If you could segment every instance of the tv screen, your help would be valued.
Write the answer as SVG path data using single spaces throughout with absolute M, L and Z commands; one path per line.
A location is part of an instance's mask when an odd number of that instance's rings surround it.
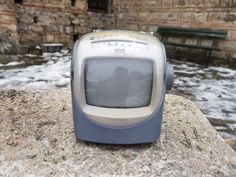
M 91 59 L 87 59 L 85 65 L 85 91 L 87 104 L 94 106 L 110 108 L 136 108 L 148 106 L 150 103 L 152 91 L 153 75 L 153 64 L 151 60 L 134 59 L 112 58 L 95 58 Z

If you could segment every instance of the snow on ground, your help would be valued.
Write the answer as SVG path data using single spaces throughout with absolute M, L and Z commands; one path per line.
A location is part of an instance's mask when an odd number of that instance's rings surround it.
M 6 66 L 14 66 L 24 64 L 24 62 L 22 60 L 21 62 L 15 61 L 16 62 L 11 62 L 5 65 Z
M 174 84 L 174 88 L 183 92 L 191 93 L 192 99 L 200 108 L 203 112 L 205 114 L 210 117 L 214 117 L 222 119 L 229 119 L 236 120 L 236 96 L 235 92 L 236 88 L 236 71 L 231 69 L 219 67 L 215 67 L 201 68 L 201 66 L 194 64 L 185 62 L 185 63 L 177 61 L 172 60 L 171 62 L 174 66 L 176 77 Z
M 17 86 L 24 87 L 34 87 L 45 88 L 64 87 L 68 86 L 70 82 L 70 70 L 69 72 L 71 56 L 68 54 L 64 52 L 65 53 L 52 53 L 54 54 L 47 53 L 43 55 L 43 59 L 47 62 L 41 65 L 34 65 L 25 67 L 13 68 L 8 69 L 5 67 L 9 65 L 4 65 L 0 66 L 0 84 L 0 88 L 6 88 L 19 87 Z M 3 69 L 1 69 L 2 66 Z
M 214 117 L 224 119 L 231 119 L 236 120 L 236 92 L 235 94 L 236 86 L 236 71 L 231 69 L 219 67 L 213 67 L 203 68 L 199 65 L 191 63 L 185 62 L 181 62 L 172 60 L 171 62 L 174 66 L 175 73 L 176 77 L 174 84 L 174 88 L 186 94 L 186 92 L 192 96 L 192 100 L 199 106 L 203 113 L 210 117 Z
M 182 93 L 190 95 L 190 97 L 200 108 L 207 116 L 219 118 L 236 120 L 236 96 L 235 92 L 236 88 L 236 71 L 227 68 L 217 67 L 202 68 L 196 64 L 171 60 L 174 67 L 176 78 L 174 83 L 174 87 L 177 91 L 181 91 Z M 24 61 L 8 63 L 7 65 L 0 64 L 0 88 L 25 87 L 46 88 L 65 87 L 69 87 L 70 83 L 70 64 L 71 56 L 67 50 L 63 50 L 59 53 L 44 53 L 42 57 L 45 62 L 40 65 L 36 65 L 24 66 Z M 33 55 L 27 55 L 27 57 L 36 57 Z

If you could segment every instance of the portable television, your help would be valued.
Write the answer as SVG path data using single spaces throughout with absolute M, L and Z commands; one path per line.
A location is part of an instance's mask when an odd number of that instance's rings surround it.
M 171 89 L 173 82 L 173 68 L 167 63 L 165 49 L 162 43 L 155 37 L 149 34 L 131 31 L 113 30 L 111 31 L 103 31 L 91 33 L 84 36 L 74 44 L 71 66 L 71 84 L 73 115 L 74 127 L 76 138 L 86 141 L 99 143 L 116 144 L 136 144 L 152 142 L 159 139 L 163 112 L 164 100 L 166 91 Z

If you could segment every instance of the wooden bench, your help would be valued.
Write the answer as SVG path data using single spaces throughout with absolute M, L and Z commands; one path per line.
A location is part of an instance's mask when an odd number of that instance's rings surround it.
M 227 33 L 226 31 L 209 30 L 203 29 L 197 29 L 179 28 L 174 28 L 164 27 L 160 27 L 157 32 L 161 35 L 161 41 L 166 45 L 181 47 L 191 48 L 196 49 L 205 49 L 207 53 L 207 59 L 208 57 L 207 65 L 208 65 L 210 60 L 211 54 L 213 50 L 220 51 L 220 49 L 216 47 L 215 48 L 216 39 L 223 39 L 226 37 Z M 206 46 L 198 44 L 195 45 L 191 44 L 180 43 L 174 42 L 170 42 L 166 40 L 166 36 L 171 36 L 169 35 L 180 36 L 187 36 L 198 37 L 212 39 L 211 46 Z

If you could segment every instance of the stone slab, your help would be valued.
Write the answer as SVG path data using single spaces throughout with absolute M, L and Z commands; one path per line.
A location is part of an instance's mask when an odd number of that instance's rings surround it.
M 194 103 L 182 97 L 171 95 L 166 96 L 164 117 L 161 136 L 160 140 L 151 144 L 137 145 L 105 145 L 83 142 L 75 139 L 73 129 L 71 105 L 70 93 L 69 89 L 59 89 L 55 90 L 44 90 L 38 91 L 26 90 L 22 91 L 10 90 L 4 90 L 0 91 L 0 176 L 105 176 L 209 176 L 234 176 L 236 173 L 236 153 L 219 136 L 215 130 Z

